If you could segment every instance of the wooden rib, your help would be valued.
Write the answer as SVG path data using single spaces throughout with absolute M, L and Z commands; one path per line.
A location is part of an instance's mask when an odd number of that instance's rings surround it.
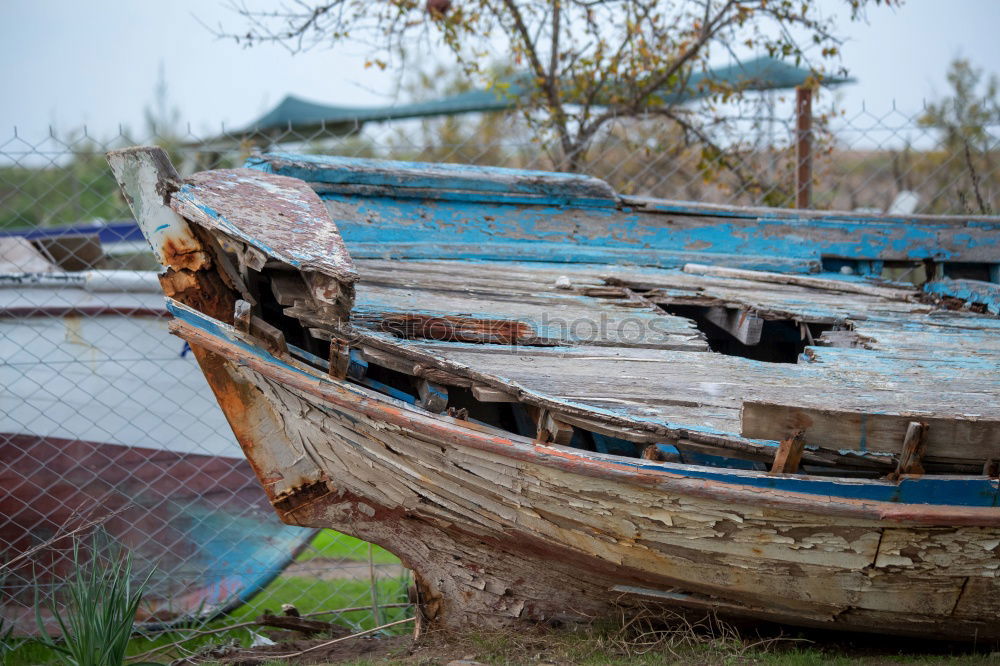
M 504 403 L 514 403 L 519 401 L 517 396 L 506 391 L 480 384 L 475 384 L 470 388 L 474 397 L 481 402 Z
M 797 473 L 800 465 L 805 444 L 802 431 L 797 431 L 781 441 L 774 459 L 771 470 L 772 473 L 783 473 L 792 474 Z
M 537 426 L 537 432 L 536 441 L 540 443 L 550 443 L 558 445 L 568 446 L 571 442 L 573 435 L 573 427 L 557 418 L 551 411 L 544 409 L 533 410 L 533 409 L 528 412 L 535 419 Z
M 908 423 L 896 472 L 897 475 L 910 474 L 924 474 L 922 461 L 926 448 L 926 442 L 928 427 L 926 423 L 912 421 Z
M 341 338 L 334 337 L 330 340 L 329 363 L 328 371 L 331 376 L 338 379 L 346 379 L 350 362 L 350 345 L 348 341 Z
M 425 379 L 418 379 L 416 383 L 418 392 L 420 405 L 429 411 L 436 413 L 444 411 L 448 403 L 448 392 L 446 388 L 438 384 L 429 381 Z
M 241 299 L 236 301 L 233 316 L 233 324 L 236 329 L 244 333 L 248 333 L 250 329 L 252 314 L 252 308 L 250 303 Z
M 757 345 L 760 341 L 763 328 L 763 320 L 749 309 L 735 309 L 719 307 L 709 307 L 705 313 L 706 319 L 728 333 L 744 345 L 752 346 Z

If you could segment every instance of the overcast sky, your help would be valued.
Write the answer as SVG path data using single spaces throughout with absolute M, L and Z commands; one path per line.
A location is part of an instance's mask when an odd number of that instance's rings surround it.
M 85 0 L 1 0 L 0 5 L 0 91 L 0 142 L 17 126 L 22 137 L 40 136 L 51 124 L 63 131 L 85 124 L 98 136 L 108 136 L 121 123 L 141 129 L 144 107 L 151 103 L 160 65 L 164 66 L 171 101 L 196 132 L 214 133 L 222 123 L 233 129 L 249 122 L 289 93 L 331 104 L 375 104 L 392 102 L 393 76 L 363 69 L 364 56 L 357 47 L 292 55 L 278 46 L 261 46 L 248 50 L 214 37 L 199 21 L 239 26 L 239 20 L 217 0 Z M 848 37 L 843 61 L 858 82 L 841 90 L 843 106 L 849 110 L 865 106 L 876 112 L 890 109 L 893 103 L 908 112 L 919 112 L 922 102 L 946 91 L 945 72 L 951 59 L 962 55 L 990 72 L 1000 72 L 1000 0 L 909 0 L 900 9 L 871 8 L 866 25 L 842 22 L 842 33 Z M 832 7 L 844 3 L 823 2 Z

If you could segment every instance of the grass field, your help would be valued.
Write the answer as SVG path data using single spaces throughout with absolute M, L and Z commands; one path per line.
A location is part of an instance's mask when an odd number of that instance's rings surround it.
M 471 631 L 462 635 L 428 635 L 416 644 L 408 638 L 413 624 L 404 624 L 383 635 L 397 637 L 391 640 L 354 639 L 326 663 L 350 666 L 373 664 L 396 664 L 402 666 L 428 666 L 465 658 L 488 664 L 576 664 L 587 665 L 720 664 L 760 664 L 778 666 L 870 666 L 896 664 L 946 664 L 958 666 L 1000 665 L 1000 648 L 975 651 L 970 646 L 885 638 L 797 632 L 757 635 L 753 629 L 740 632 L 722 623 L 713 623 L 711 630 L 680 624 L 672 627 L 645 622 L 620 626 L 591 627 L 575 631 L 534 628 L 504 632 Z M 201 630 L 220 629 L 252 620 L 265 612 L 280 613 L 283 604 L 293 604 L 303 614 L 355 607 L 359 610 L 316 617 L 357 631 L 375 627 L 371 610 L 371 591 L 368 579 L 337 578 L 323 580 L 287 574 L 280 577 L 229 616 L 207 623 Z M 335 567 L 337 562 L 368 560 L 368 543 L 324 529 L 296 560 Z M 174 647 L 143 659 L 164 664 L 205 647 L 227 644 L 249 647 L 255 637 L 268 631 L 257 627 L 243 627 L 188 640 L 182 650 Z M 27 641 L 0 661 L 0 666 L 15 666 L 59 663 L 52 651 Z M 380 578 L 376 584 L 379 604 L 405 603 L 409 576 Z M 153 636 L 132 638 L 128 653 L 132 658 L 193 634 L 176 631 Z M 383 624 L 410 617 L 412 608 L 380 608 L 378 622 Z M 373 563 L 385 565 L 398 563 L 398 559 L 381 548 L 372 547 Z M 355 655 L 364 653 L 373 655 L 358 659 Z M 262 666 L 290 662 L 263 662 Z
M 307 548 L 298 556 L 297 561 L 307 561 L 319 558 L 351 560 L 356 561 L 367 561 L 368 555 L 368 546 L 367 542 L 330 530 L 321 530 Z M 387 551 L 378 546 L 372 546 L 374 564 L 391 564 L 398 563 L 399 559 Z
M 356 631 L 373 627 L 369 580 L 336 579 L 321 580 L 296 576 L 280 576 L 246 603 L 227 616 L 208 623 L 202 629 L 215 629 L 252 620 L 268 611 L 280 614 L 283 603 L 292 604 L 303 614 L 361 606 L 365 609 L 334 615 L 327 615 L 317 618 L 346 626 Z M 368 561 L 368 543 L 328 530 L 322 530 L 296 561 L 341 560 Z M 55 653 L 28 640 L 7 656 L 5 661 L 0 660 L 0 666 L 26 666 L 38 664 L 57 663 Z M 377 595 L 380 605 L 406 602 L 408 577 L 378 579 Z M 247 646 L 254 640 L 249 627 L 195 639 L 184 645 L 188 650 L 196 650 L 201 646 L 234 641 Z M 127 653 L 133 656 L 176 641 L 190 634 L 171 632 L 151 638 L 134 637 Z M 379 621 L 384 624 L 406 617 L 407 608 L 380 608 Z M 400 561 L 382 548 L 372 546 L 373 560 L 376 564 L 392 564 Z M 176 650 L 163 654 L 175 658 L 180 654 Z M 163 662 L 171 661 L 165 655 Z

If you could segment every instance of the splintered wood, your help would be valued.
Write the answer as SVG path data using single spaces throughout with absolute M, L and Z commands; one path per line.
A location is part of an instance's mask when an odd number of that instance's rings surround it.
M 906 290 L 799 276 L 699 267 L 672 270 L 496 262 L 360 260 L 355 325 L 387 334 L 369 340 L 395 367 L 434 366 L 472 382 L 484 399 L 541 403 L 569 423 L 582 418 L 605 424 L 618 437 L 641 443 L 657 432 L 661 438 L 684 427 L 704 445 L 710 432 L 743 438 L 741 446 L 750 453 L 759 439 L 776 442 L 750 456 L 770 465 L 778 442 L 799 430 L 813 448 L 803 459 L 815 462 L 826 450 L 846 464 L 869 465 L 890 474 L 895 468 L 908 424 L 914 419 L 931 424 L 923 464 L 937 470 L 978 471 L 988 458 L 1000 458 L 1000 350 L 1000 319 L 939 310 L 915 301 Z M 762 324 L 772 318 L 839 326 L 814 341 L 801 334 L 806 351 L 798 363 L 765 363 L 708 351 L 704 336 L 690 319 L 670 314 L 652 304 L 704 305 L 709 318 L 744 344 L 761 344 Z M 446 322 L 457 314 L 521 322 L 534 333 L 522 344 L 462 341 L 449 332 L 442 341 L 387 322 L 400 321 Z M 558 278 L 568 276 L 573 289 L 559 288 Z
M 800 464 L 805 445 L 802 431 L 797 431 L 789 437 L 781 441 L 771 468 L 772 473 L 797 473 Z

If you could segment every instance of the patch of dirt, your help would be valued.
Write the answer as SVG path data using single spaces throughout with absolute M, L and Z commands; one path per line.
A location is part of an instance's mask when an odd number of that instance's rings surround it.
M 279 645 L 248 649 L 234 649 L 201 657 L 184 664 L 225 664 L 229 666 L 257 666 L 276 661 L 291 665 L 348 665 L 361 661 L 400 666 L 482 666 L 490 664 L 545 666 L 570 666 L 584 662 L 624 666 L 660 666 L 666 664 L 700 664 L 708 666 L 731 666 L 735 664 L 822 663 L 833 662 L 864 666 L 922 665 L 946 662 L 955 666 L 993 666 L 1000 655 L 988 647 L 862 635 L 806 632 L 790 635 L 777 631 L 770 635 L 764 625 L 744 626 L 741 631 L 713 620 L 711 625 L 679 624 L 654 628 L 651 624 L 640 627 L 558 629 L 529 625 L 508 631 L 430 632 L 415 641 L 411 636 L 349 638 L 332 644 L 332 638 L 304 639 L 292 632 L 267 632 Z
M 409 635 L 382 638 L 362 637 L 332 643 L 330 638 L 314 639 L 283 640 L 276 645 L 232 650 L 223 655 L 207 655 L 204 661 L 187 661 L 191 664 L 205 663 L 222 664 L 229 666 L 256 666 L 277 660 L 292 665 L 332 664 L 362 660 L 381 661 L 406 656 L 413 641 Z

